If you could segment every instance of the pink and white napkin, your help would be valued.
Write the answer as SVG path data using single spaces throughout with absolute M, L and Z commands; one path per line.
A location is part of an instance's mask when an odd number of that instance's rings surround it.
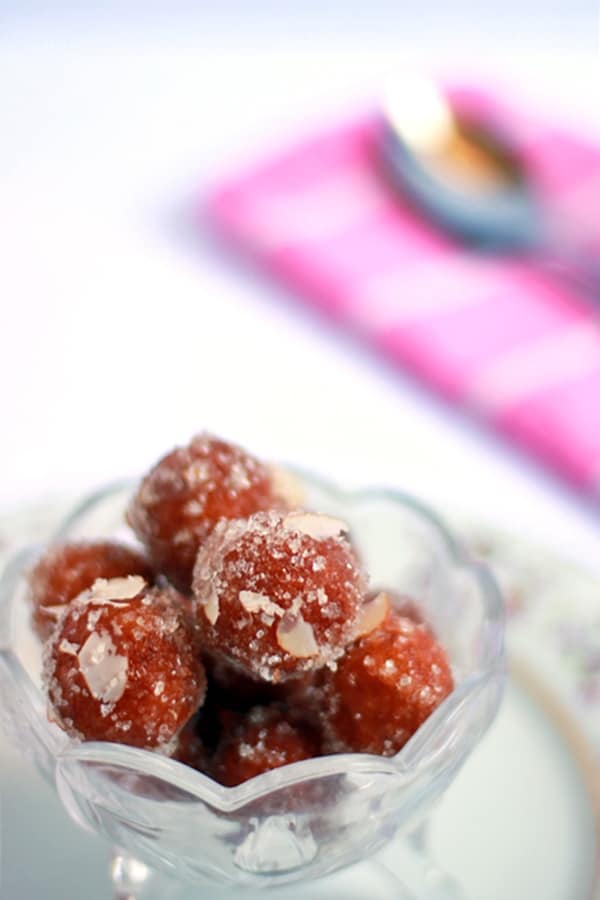
M 459 245 L 417 212 L 388 186 L 379 155 L 380 119 L 374 112 L 307 138 L 218 187 L 210 200 L 210 214 L 222 233 L 263 265 L 304 300 L 365 338 L 385 355 L 461 407 L 484 420 L 587 493 L 600 496 L 600 298 L 596 311 L 567 284 L 516 258 L 484 256 Z M 498 97 L 465 87 L 448 89 L 456 107 L 495 121 L 511 138 L 527 166 L 548 215 L 570 223 L 586 235 L 588 246 L 600 254 L 600 146 L 551 122 L 542 121 Z

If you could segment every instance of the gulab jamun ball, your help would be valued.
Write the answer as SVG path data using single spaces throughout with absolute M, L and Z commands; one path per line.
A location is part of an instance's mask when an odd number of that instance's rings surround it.
M 198 549 L 219 519 L 245 517 L 259 510 L 288 506 L 287 493 L 291 488 L 281 472 L 265 465 L 239 447 L 207 434 L 200 434 L 192 439 L 188 446 L 175 449 L 160 460 L 143 480 L 128 509 L 127 520 L 146 549 L 153 564 L 181 591 L 190 591 L 192 573 Z
M 168 753 L 173 749 L 174 739 L 203 702 L 206 688 L 206 677 L 200 658 L 195 630 L 181 597 L 174 589 L 150 588 L 140 576 L 100 580 L 67 607 L 45 649 L 44 676 L 52 717 L 73 737 L 88 740 L 112 741 Z
M 293 721 L 283 708 L 272 707 L 254 707 L 222 739 L 215 752 L 211 767 L 212 776 L 224 786 L 234 786 L 272 769 L 317 756 L 321 750 L 319 737 L 312 729 L 298 721 Z
M 327 515 L 297 511 L 285 513 L 273 510 L 257 513 L 245 520 L 221 521 L 199 551 L 194 573 L 192 601 L 202 642 L 207 650 L 220 653 L 241 669 L 266 681 L 275 682 L 334 663 L 357 635 L 365 589 L 365 580 L 352 548 L 344 535 L 347 527 L 341 520 Z
M 453 680 L 449 664 L 444 651 L 426 627 L 391 611 L 379 626 L 353 644 L 339 661 L 336 671 L 324 673 L 321 700 L 325 733 L 331 751 L 365 752 L 387 756 L 397 753 L 428 717 L 453 689 Z
M 65 606 L 100 578 L 109 579 L 137 575 L 151 582 L 153 574 L 150 564 L 143 554 L 130 547 L 111 541 L 62 543 L 52 546 L 45 552 L 29 574 L 29 595 L 32 606 L 32 622 L 34 630 L 42 640 L 46 640 L 51 634 Z

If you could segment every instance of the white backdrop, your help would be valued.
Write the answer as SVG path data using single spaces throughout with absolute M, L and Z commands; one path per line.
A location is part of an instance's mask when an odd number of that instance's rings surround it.
M 406 61 L 438 71 L 484 74 L 531 95 L 533 102 L 600 131 L 597 25 L 594 2 L 457 3 L 440 10 L 437 3 L 238 3 L 103 4 L 102 9 L 60 3 L 6 2 L 0 19 L 0 304 L 0 377 L 3 425 L 0 446 L 0 507 L 8 509 L 50 494 L 82 489 L 115 475 L 140 471 L 173 444 L 205 426 L 268 456 L 299 462 L 344 480 L 387 482 L 410 489 L 447 508 L 458 509 L 546 541 L 600 568 L 600 519 L 575 497 L 518 455 L 444 407 L 397 372 L 372 359 L 368 351 L 333 333 L 278 291 L 220 253 L 194 223 L 194 204 L 213 177 L 309 122 L 376 96 L 383 78 Z

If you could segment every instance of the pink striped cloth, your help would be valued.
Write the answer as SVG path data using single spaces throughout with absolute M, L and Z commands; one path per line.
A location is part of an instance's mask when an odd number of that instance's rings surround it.
M 219 186 L 210 199 L 210 214 L 222 233 L 262 263 L 297 294 L 366 339 L 399 364 L 457 404 L 478 415 L 589 494 L 600 494 L 600 317 L 567 284 L 518 259 L 484 256 L 464 249 L 405 204 L 386 183 L 379 157 L 380 119 L 371 112 L 354 121 L 332 127 Z M 553 124 L 542 121 L 490 94 L 464 87 L 449 89 L 455 107 L 494 122 L 508 133 L 526 163 L 548 214 L 570 222 L 589 238 L 587 245 L 600 255 L 600 147 Z

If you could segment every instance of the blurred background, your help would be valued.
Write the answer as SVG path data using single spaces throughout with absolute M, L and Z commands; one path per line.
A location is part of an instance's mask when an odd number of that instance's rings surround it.
M 48 493 L 80 489 L 120 473 L 141 471 L 165 448 L 205 426 L 271 456 L 297 461 L 341 477 L 399 483 L 433 499 L 474 506 L 479 513 L 539 531 L 578 552 L 599 547 L 595 523 L 577 501 L 534 466 L 434 400 L 405 377 L 321 327 L 320 320 L 281 300 L 290 294 L 249 276 L 232 255 L 223 256 L 196 226 L 194 212 L 204 192 L 219 178 L 334 115 L 338 117 L 373 100 L 395 69 L 410 63 L 431 72 L 491 80 L 530 98 L 533 106 L 598 131 L 598 20 L 595 0 L 571 2 L 469 3 L 255 3 L 238 1 L 213 3 L 3 3 L 0 33 L 2 136 L 0 147 L 2 279 L 1 382 L 4 386 L 1 505 L 14 506 Z
M 578 493 L 532 458 L 438 398 L 415 378 L 293 299 L 293 292 L 254 271 L 217 240 L 202 211 L 213 186 L 275 150 L 378 103 L 383 91 L 407 66 L 437 77 L 490 85 L 503 97 L 525 103 L 534 113 L 600 141 L 600 39 L 597 0 L 459 0 L 450 4 L 421 0 L 301 2 L 237 0 L 157 3 L 110 0 L 101 4 L 5 0 L 0 5 L 0 379 L 2 402 L 0 512 L 5 516 L 52 498 L 74 495 L 110 478 L 142 472 L 170 447 L 204 428 L 245 445 L 258 455 L 298 463 L 342 482 L 391 484 L 412 491 L 458 519 L 484 522 L 554 549 L 600 574 L 598 495 Z M 16 898 L 26 856 L 8 871 Z
M 0 503 L 6 509 L 52 492 L 76 491 L 121 473 L 140 472 L 167 447 L 205 426 L 271 457 L 294 460 L 339 477 L 400 484 L 443 504 L 463 504 L 479 514 L 543 536 L 593 561 L 599 541 L 594 516 L 554 479 L 431 397 L 404 375 L 322 325 L 319 318 L 283 301 L 290 293 L 249 275 L 232 254 L 223 254 L 198 225 L 196 211 L 205 192 L 220 178 L 284 143 L 379 98 L 382 84 L 407 64 L 434 73 L 494 82 L 563 120 L 599 131 L 597 9 L 594 0 L 509 2 L 440 4 L 424 2 L 319 3 L 177 2 L 167 4 L 120 2 L 97 4 L 4 2 L 0 12 L 0 90 L 2 117 L 0 164 L 2 277 L 1 380 L 3 386 Z

